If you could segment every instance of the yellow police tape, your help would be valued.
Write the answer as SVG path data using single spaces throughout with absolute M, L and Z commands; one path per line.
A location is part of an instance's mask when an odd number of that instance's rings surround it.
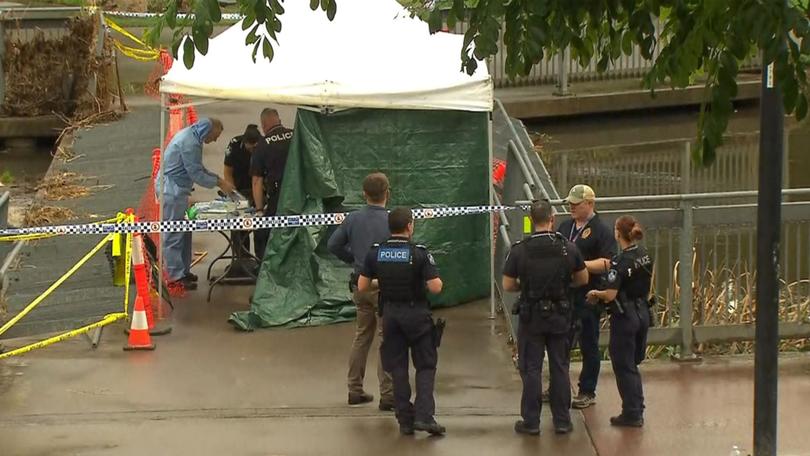
M 70 269 L 58 279 L 47 289 L 18 314 L 0 328 L 0 336 L 29 313 L 36 307 L 65 281 L 70 277 L 96 253 L 103 248 L 106 243 L 111 241 L 113 234 L 109 234 Z
M 147 61 L 156 60 L 160 54 L 160 50 L 153 48 L 139 39 L 107 17 L 105 15 L 104 21 L 110 28 L 136 43 L 141 47 L 137 48 L 125 45 L 116 39 L 113 39 L 113 43 L 117 49 L 127 56 L 140 61 Z
M 125 280 L 124 312 L 120 313 L 109 314 L 99 321 L 71 331 L 4 353 L 0 354 L 0 360 L 6 358 L 27 353 L 33 350 L 45 347 L 107 325 L 127 317 L 131 272 L 132 234 L 128 232 L 125 253 L 126 269 L 125 267 Z M 0 336 L 14 325 L 38 305 L 107 243 L 112 241 L 115 234 L 109 234 L 68 271 L 15 317 L 7 322 L 0 330 Z M 134 215 L 119 214 L 114 220 L 121 222 L 134 223 L 135 219 Z
M 101 320 L 78 329 L 73 330 L 50 338 L 42 341 L 38 342 L 4 353 L 0 354 L 0 360 L 10 357 L 24 354 L 33 350 L 46 347 L 51 345 L 87 332 L 96 328 L 102 327 L 127 317 L 127 313 L 114 313 L 106 316 Z

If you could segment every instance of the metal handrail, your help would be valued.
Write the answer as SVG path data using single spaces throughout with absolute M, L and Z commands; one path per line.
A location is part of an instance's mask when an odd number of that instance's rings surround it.
M 686 202 L 710 199 L 729 199 L 745 197 L 753 197 L 758 196 L 759 191 L 733 191 L 730 192 L 696 193 L 682 194 L 674 194 L 639 196 L 626 196 L 606 197 L 596 198 L 595 202 L 602 203 L 626 203 L 649 202 Z M 782 196 L 803 195 L 810 195 L 810 188 L 798 188 L 794 189 L 782 189 Z M 561 199 L 549 201 L 553 205 L 565 204 L 565 200 Z M 521 200 L 514 203 L 520 205 L 531 204 L 531 201 Z

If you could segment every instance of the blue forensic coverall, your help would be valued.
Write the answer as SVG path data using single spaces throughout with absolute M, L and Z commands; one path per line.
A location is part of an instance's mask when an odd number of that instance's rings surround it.
M 184 220 L 193 184 L 197 184 L 207 188 L 214 188 L 218 182 L 218 176 L 204 168 L 202 161 L 204 139 L 212 129 L 212 122 L 207 118 L 203 118 L 194 124 L 179 131 L 170 142 L 164 153 L 163 186 L 160 186 L 160 178 L 156 180 L 156 194 L 162 195 L 162 220 Z M 166 272 L 170 281 L 178 281 L 189 275 L 192 258 L 192 232 L 183 233 L 163 233 L 163 259 Z

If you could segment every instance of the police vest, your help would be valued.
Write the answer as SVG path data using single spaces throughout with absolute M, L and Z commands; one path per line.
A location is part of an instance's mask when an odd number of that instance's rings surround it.
M 416 249 L 420 247 L 404 240 L 390 240 L 378 245 L 377 256 L 377 275 L 380 291 L 380 299 L 382 303 L 391 302 L 426 302 L 425 286 L 419 274 L 419 265 L 414 263 Z
M 557 233 L 539 233 L 522 242 L 525 255 L 520 276 L 522 301 L 535 302 L 543 300 L 554 301 L 567 300 L 567 294 L 570 281 L 570 271 L 565 238 Z

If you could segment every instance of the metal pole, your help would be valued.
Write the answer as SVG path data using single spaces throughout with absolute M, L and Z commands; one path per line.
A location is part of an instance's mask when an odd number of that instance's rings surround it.
M 694 210 L 693 203 L 689 201 L 683 201 L 681 205 L 682 213 L 682 226 L 680 240 L 679 269 L 680 303 L 680 311 L 681 347 L 680 360 L 694 360 L 694 355 L 692 351 L 693 343 L 692 313 L 693 307 L 692 285 L 693 281 L 692 259 L 693 255 L 693 218 Z M 684 144 L 681 163 L 681 194 L 689 194 L 691 187 L 691 143 L 687 140 Z
M 157 178 L 158 182 L 158 221 L 163 221 L 163 203 L 164 199 L 163 190 L 163 178 L 165 157 L 166 141 L 166 109 L 167 95 L 161 92 L 160 97 L 160 151 L 159 170 Z M 161 300 L 164 295 L 163 284 L 163 273 L 164 269 L 163 256 L 164 234 L 161 230 L 158 237 L 157 256 L 157 261 L 159 270 L 158 291 L 158 302 L 161 303 Z
M 683 201 L 681 205 L 683 219 L 680 239 L 679 272 L 680 298 L 680 313 L 681 347 L 680 360 L 691 360 L 695 359 L 692 349 L 693 341 L 692 314 L 693 305 L 692 286 L 693 279 L 692 275 L 693 237 L 693 207 L 691 202 Z
M 681 165 L 681 192 L 684 196 L 691 192 L 691 142 L 685 141 L 683 151 Z
M 569 95 L 568 82 L 569 47 L 566 47 L 563 51 L 558 54 L 559 63 L 557 87 L 557 91 L 553 95 L 561 96 L 565 96 Z
M 496 306 L 495 279 L 495 255 L 494 234 L 493 230 L 495 217 L 498 215 L 493 213 L 489 216 L 489 224 L 486 230 L 490 247 L 490 275 L 491 279 L 490 284 L 490 319 L 495 319 Z M 493 164 L 494 160 L 493 147 L 493 112 L 488 112 L 488 161 L 487 165 L 488 173 L 488 179 L 487 183 L 489 204 L 494 206 L 493 175 Z
M 778 362 L 779 251 L 781 220 L 781 202 L 784 114 L 782 100 L 774 73 L 774 64 L 768 64 L 763 56 L 763 79 L 761 89 L 759 176 L 759 186 L 757 224 L 756 295 L 755 362 L 754 431 L 754 455 L 759 456 L 777 455 L 777 424 Z M 782 50 L 785 46 L 784 38 L 777 34 L 777 39 L 784 40 L 779 44 Z

